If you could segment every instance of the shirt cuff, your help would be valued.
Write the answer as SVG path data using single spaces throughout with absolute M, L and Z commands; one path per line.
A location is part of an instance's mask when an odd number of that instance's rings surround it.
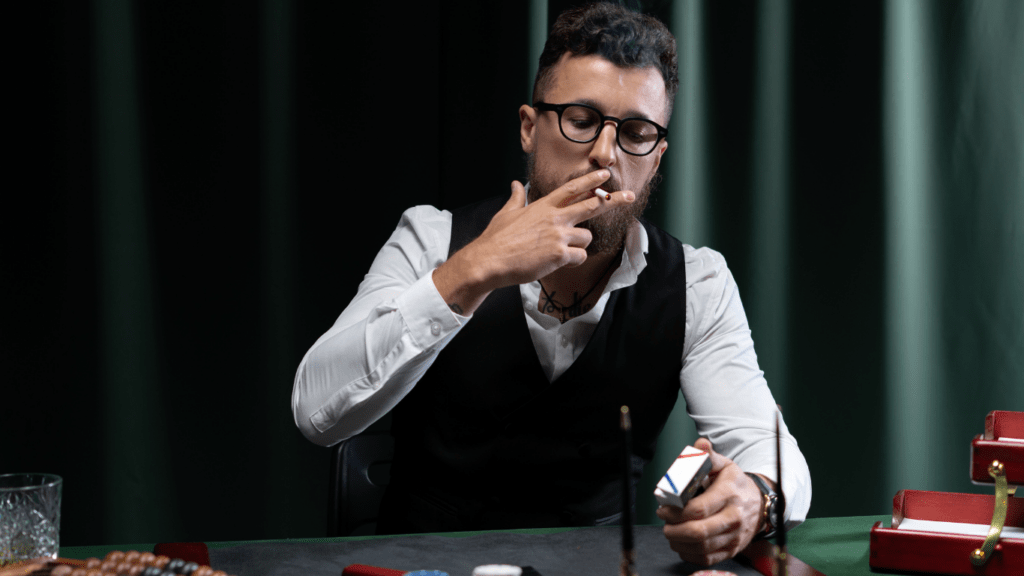
M 786 506 L 784 513 L 787 530 L 793 528 L 806 520 L 810 505 L 810 496 L 809 473 L 806 473 L 806 465 L 801 457 L 799 463 L 794 457 L 800 455 L 783 452 L 783 463 L 789 463 L 791 470 L 784 468 L 782 485 Z M 767 466 L 754 466 L 744 470 L 749 473 L 758 473 L 770 479 L 778 485 L 777 475 L 774 464 Z
M 433 282 L 431 272 L 418 280 L 396 300 L 397 307 L 408 329 L 412 339 L 420 349 L 430 348 L 439 342 L 448 338 L 460 329 L 471 318 L 454 313 L 444 301 Z

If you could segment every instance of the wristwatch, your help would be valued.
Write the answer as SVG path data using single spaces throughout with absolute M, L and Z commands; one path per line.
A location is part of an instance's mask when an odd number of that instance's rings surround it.
M 779 502 L 779 495 L 769 486 L 767 482 L 757 474 L 747 473 L 761 492 L 762 496 L 761 521 L 764 528 L 756 537 L 765 539 L 774 537 L 777 530 L 775 523 Z

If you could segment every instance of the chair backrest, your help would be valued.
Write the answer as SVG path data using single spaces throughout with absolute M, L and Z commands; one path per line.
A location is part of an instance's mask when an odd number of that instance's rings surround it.
M 373 535 L 375 531 L 379 505 L 389 478 L 390 465 L 393 455 L 393 439 L 389 432 L 369 430 L 333 446 L 329 479 L 328 516 L 328 536 Z

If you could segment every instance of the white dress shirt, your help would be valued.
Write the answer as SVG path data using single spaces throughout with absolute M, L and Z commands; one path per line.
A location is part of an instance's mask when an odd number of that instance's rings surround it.
M 297 427 L 313 442 L 327 447 L 357 434 L 384 415 L 412 390 L 443 348 L 472 317 L 457 315 L 447 306 L 433 283 L 432 272 L 448 258 L 452 214 L 427 205 L 407 209 L 393 234 L 374 260 L 355 297 L 332 327 L 314 343 L 299 365 L 293 388 L 292 407 Z M 713 250 L 684 245 L 686 315 L 680 386 L 699 435 L 709 438 L 716 451 L 734 460 L 744 471 L 759 473 L 777 482 L 775 460 L 775 426 L 776 404 L 758 365 L 745 313 L 733 278 L 722 256 Z M 623 255 L 595 307 L 584 314 L 564 323 L 539 311 L 540 282 L 519 285 L 525 317 L 543 371 L 552 382 L 576 360 L 596 328 L 612 291 L 633 285 L 646 266 L 647 232 L 637 221 L 627 233 Z M 806 519 L 812 494 L 808 466 L 794 439 L 782 423 L 787 527 Z

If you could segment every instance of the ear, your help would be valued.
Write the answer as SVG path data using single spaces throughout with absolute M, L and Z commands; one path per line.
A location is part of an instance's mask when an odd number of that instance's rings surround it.
M 662 140 L 652 154 L 655 156 L 653 169 L 657 170 L 660 165 L 660 161 L 662 156 L 665 152 L 667 150 L 668 144 L 667 140 Z
M 534 137 L 536 125 L 537 112 L 533 107 L 523 104 L 519 110 L 519 114 L 521 123 L 520 132 L 522 149 L 526 153 L 532 153 L 534 145 Z

